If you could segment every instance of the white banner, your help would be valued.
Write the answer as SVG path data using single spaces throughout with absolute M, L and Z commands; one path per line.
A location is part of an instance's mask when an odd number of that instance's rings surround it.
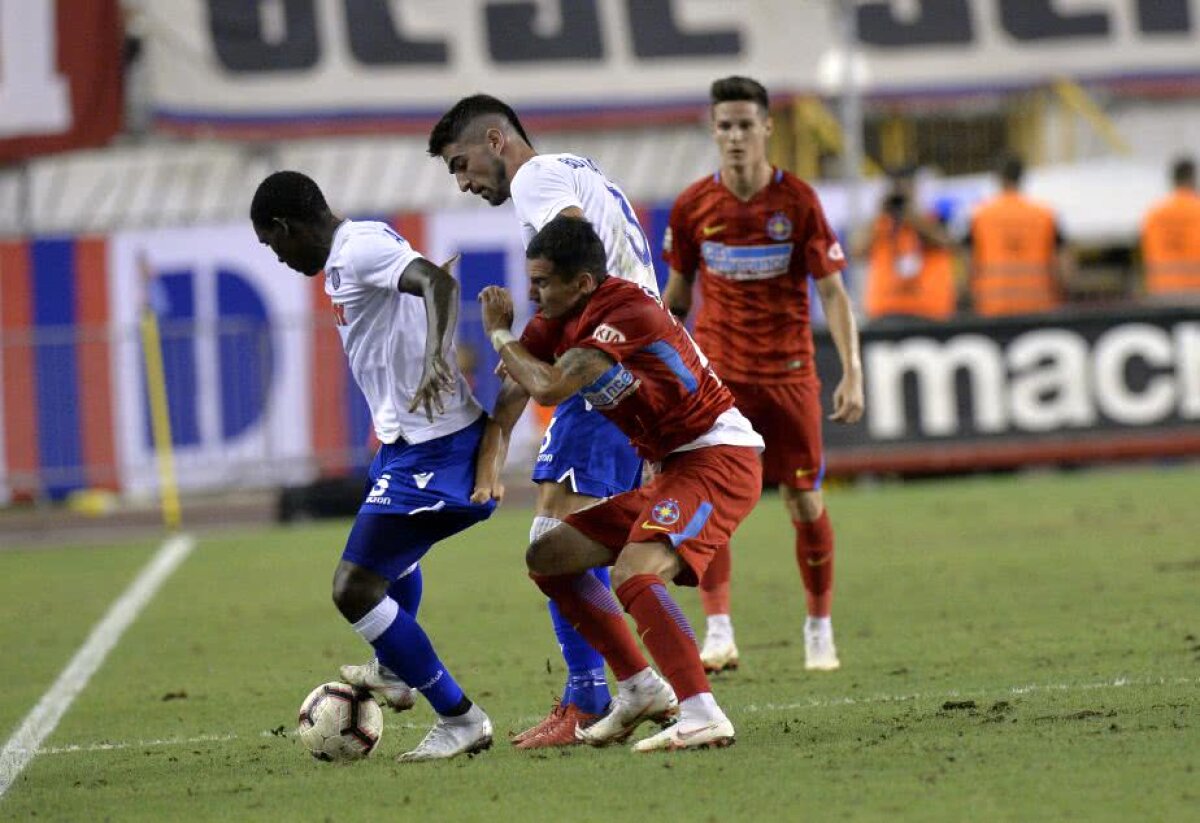
M 655 116 L 694 117 L 715 77 L 737 73 L 758 77 L 777 95 L 836 90 L 843 75 L 834 0 L 540 0 L 424 0 L 156 0 L 146 6 L 156 122 L 175 130 L 220 130 L 242 134 L 394 128 L 423 132 L 457 98 L 483 90 L 506 100 L 530 119 L 638 123 Z M 864 0 L 857 4 L 858 54 L 853 72 L 873 94 L 1007 89 L 1065 75 L 1084 80 L 1200 77 L 1200 0 Z
M 123 490 L 141 495 L 157 487 L 157 465 L 150 432 L 137 318 L 147 298 L 158 314 L 171 411 L 176 471 L 181 489 L 300 485 L 311 480 L 310 323 L 311 286 L 306 279 L 284 268 L 257 239 L 248 221 L 231 226 L 117 233 L 109 243 L 111 327 L 117 335 L 111 363 L 118 425 L 116 450 Z

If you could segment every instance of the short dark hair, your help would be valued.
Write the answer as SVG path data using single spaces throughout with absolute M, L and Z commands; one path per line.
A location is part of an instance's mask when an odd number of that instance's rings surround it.
M 1189 157 L 1181 157 L 1176 159 L 1172 166 L 1172 181 L 1175 186 L 1193 186 L 1196 182 L 1196 170 L 1195 161 Z
M 573 282 L 584 270 L 593 274 L 599 284 L 606 279 L 607 258 L 603 244 L 591 224 L 585 219 L 560 215 L 549 222 L 533 237 L 526 249 L 526 259 L 545 259 L 551 262 L 555 272 L 563 281 Z
M 1024 164 L 1021 158 L 1016 155 L 1009 155 L 1003 159 L 999 170 L 1000 176 L 1003 182 L 1016 185 L 1020 183 L 1024 174 Z
M 769 112 L 769 98 L 766 88 L 756 80 L 747 77 L 734 75 L 716 80 L 712 84 L 710 90 L 711 105 L 715 105 L 722 102 L 741 101 L 748 101 L 756 103 L 761 106 L 764 112 Z
M 252 222 L 257 226 L 268 226 L 276 218 L 286 218 L 314 224 L 331 212 L 318 185 L 308 176 L 296 171 L 279 171 L 271 174 L 260 183 L 253 197 L 250 212 Z
M 510 123 L 524 141 L 532 147 L 532 142 L 526 133 L 515 111 L 507 104 L 495 97 L 484 94 L 475 94 L 461 99 L 441 117 L 430 133 L 428 148 L 428 154 L 432 157 L 439 157 L 447 145 L 459 141 L 467 127 L 477 118 L 484 115 L 500 115 Z

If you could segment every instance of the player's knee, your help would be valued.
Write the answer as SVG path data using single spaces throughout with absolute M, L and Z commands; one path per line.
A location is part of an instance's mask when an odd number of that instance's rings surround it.
M 342 566 L 335 574 L 332 587 L 332 598 L 335 605 L 345 618 L 355 623 L 368 613 L 383 597 L 386 592 L 386 587 L 381 588 L 373 578 Z
M 823 497 L 820 491 L 805 491 L 791 490 L 785 498 L 792 519 L 804 522 L 811 522 L 817 520 L 824 511 Z
M 549 534 L 542 534 L 533 540 L 528 547 L 526 553 L 526 563 L 528 571 L 534 574 L 545 575 L 557 573 L 552 562 L 553 550 L 551 541 L 547 539 Z

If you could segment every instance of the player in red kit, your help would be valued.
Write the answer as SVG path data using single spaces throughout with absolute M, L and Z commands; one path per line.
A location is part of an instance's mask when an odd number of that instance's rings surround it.
M 742 410 L 765 439 L 764 479 L 779 487 L 796 532 L 795 553 L 807 595 L 807 618 L 804 629 L 807 670 L 832 670 L 840 667 L 831 626 L 833 534 L 820 491 L 825 467 L 821 445 L 820 385 L 813 361 L 814 352 L 808 305 L 809 277 L 814 279 L 843 368 L 834 396 L 833 422 L 854 423 L 862 417 L 864 401 L 857 329 L 840 273 L 845 265 L 844 254 L 812 188 L 788 172 L 772 167 L 766 153 L 772 126 L 766 89 L 753 79 L 734 76 L 715 81 L 711 88 L 713 134 L 720 153 L 720 171 L 693 184 L 675 200 L 663 251 L 671 270 L 663 301 L 678 318 L 686 318 L 692 306 L 692 289 L 698 273 L 702 299 L 695 327 L 696 339 Z M 702 658 L 709 672 L 738 666 L 729 605 L 731 554 L 727 548 L 715 557 L 701 583 L 701 597 L 708 619 Z
M 532 541 L 526 556 L 531 577 L 591 645 L 603 655 L 618 680 L 618 691 L 607 713 L 587 728 L 577 727 L 576 737 L 596 746 L 626 739 L 644 719 L 665 721 L 678 712 L 679 722 L 633 746 L 639 752 L 728 745 L 734 738 L 733 726 L 713 698 L 690 625 L 666 589 L 665 580 L 696 586 L 713 556 L 755 505 L 761 488 L 761 438 L 734 406 L 733 399 L 686 332 L 652 294 L 633 283 L 606 275 L 604 247 L 588 221 L 560 216 L 546 225 L 526 247 L 531 296 L 540 308 L 519 342 L 512 333 L 513 303 L 507 291 L 492 286 L 480 293 L 484 326 L 501 355 L 506 374 L 541 404 L 552 404 L 577 393 L 620 428 L 644 459 L 661 464 L 652 482 L 569 515 L 564 522 Z M 477 469 L 476 495 L 491 492 L 502 457 L 485 444 Z M 622 608 L 636 621 L 638 632 L 667 683 L 651 670 L 622 614 Z M 614 595 L 586 570 L 611 564 Z

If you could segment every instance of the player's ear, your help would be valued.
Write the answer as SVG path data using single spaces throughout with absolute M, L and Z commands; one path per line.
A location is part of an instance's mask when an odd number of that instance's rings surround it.
M 764 130 L 766 136 L 769 137 L 773 134 L 773 118 L 768 111 L 765 117 Z
M 291 234 L 292 230 L 285 218 L 275 217 L 271 220 L 285 236 Z
M 505 143 L 505 136 L 502 129 L 495 127 L 490 127 L 485 133 L 485 141 L 488 146 L 495 154 L 499 154 L 503 150 Z

